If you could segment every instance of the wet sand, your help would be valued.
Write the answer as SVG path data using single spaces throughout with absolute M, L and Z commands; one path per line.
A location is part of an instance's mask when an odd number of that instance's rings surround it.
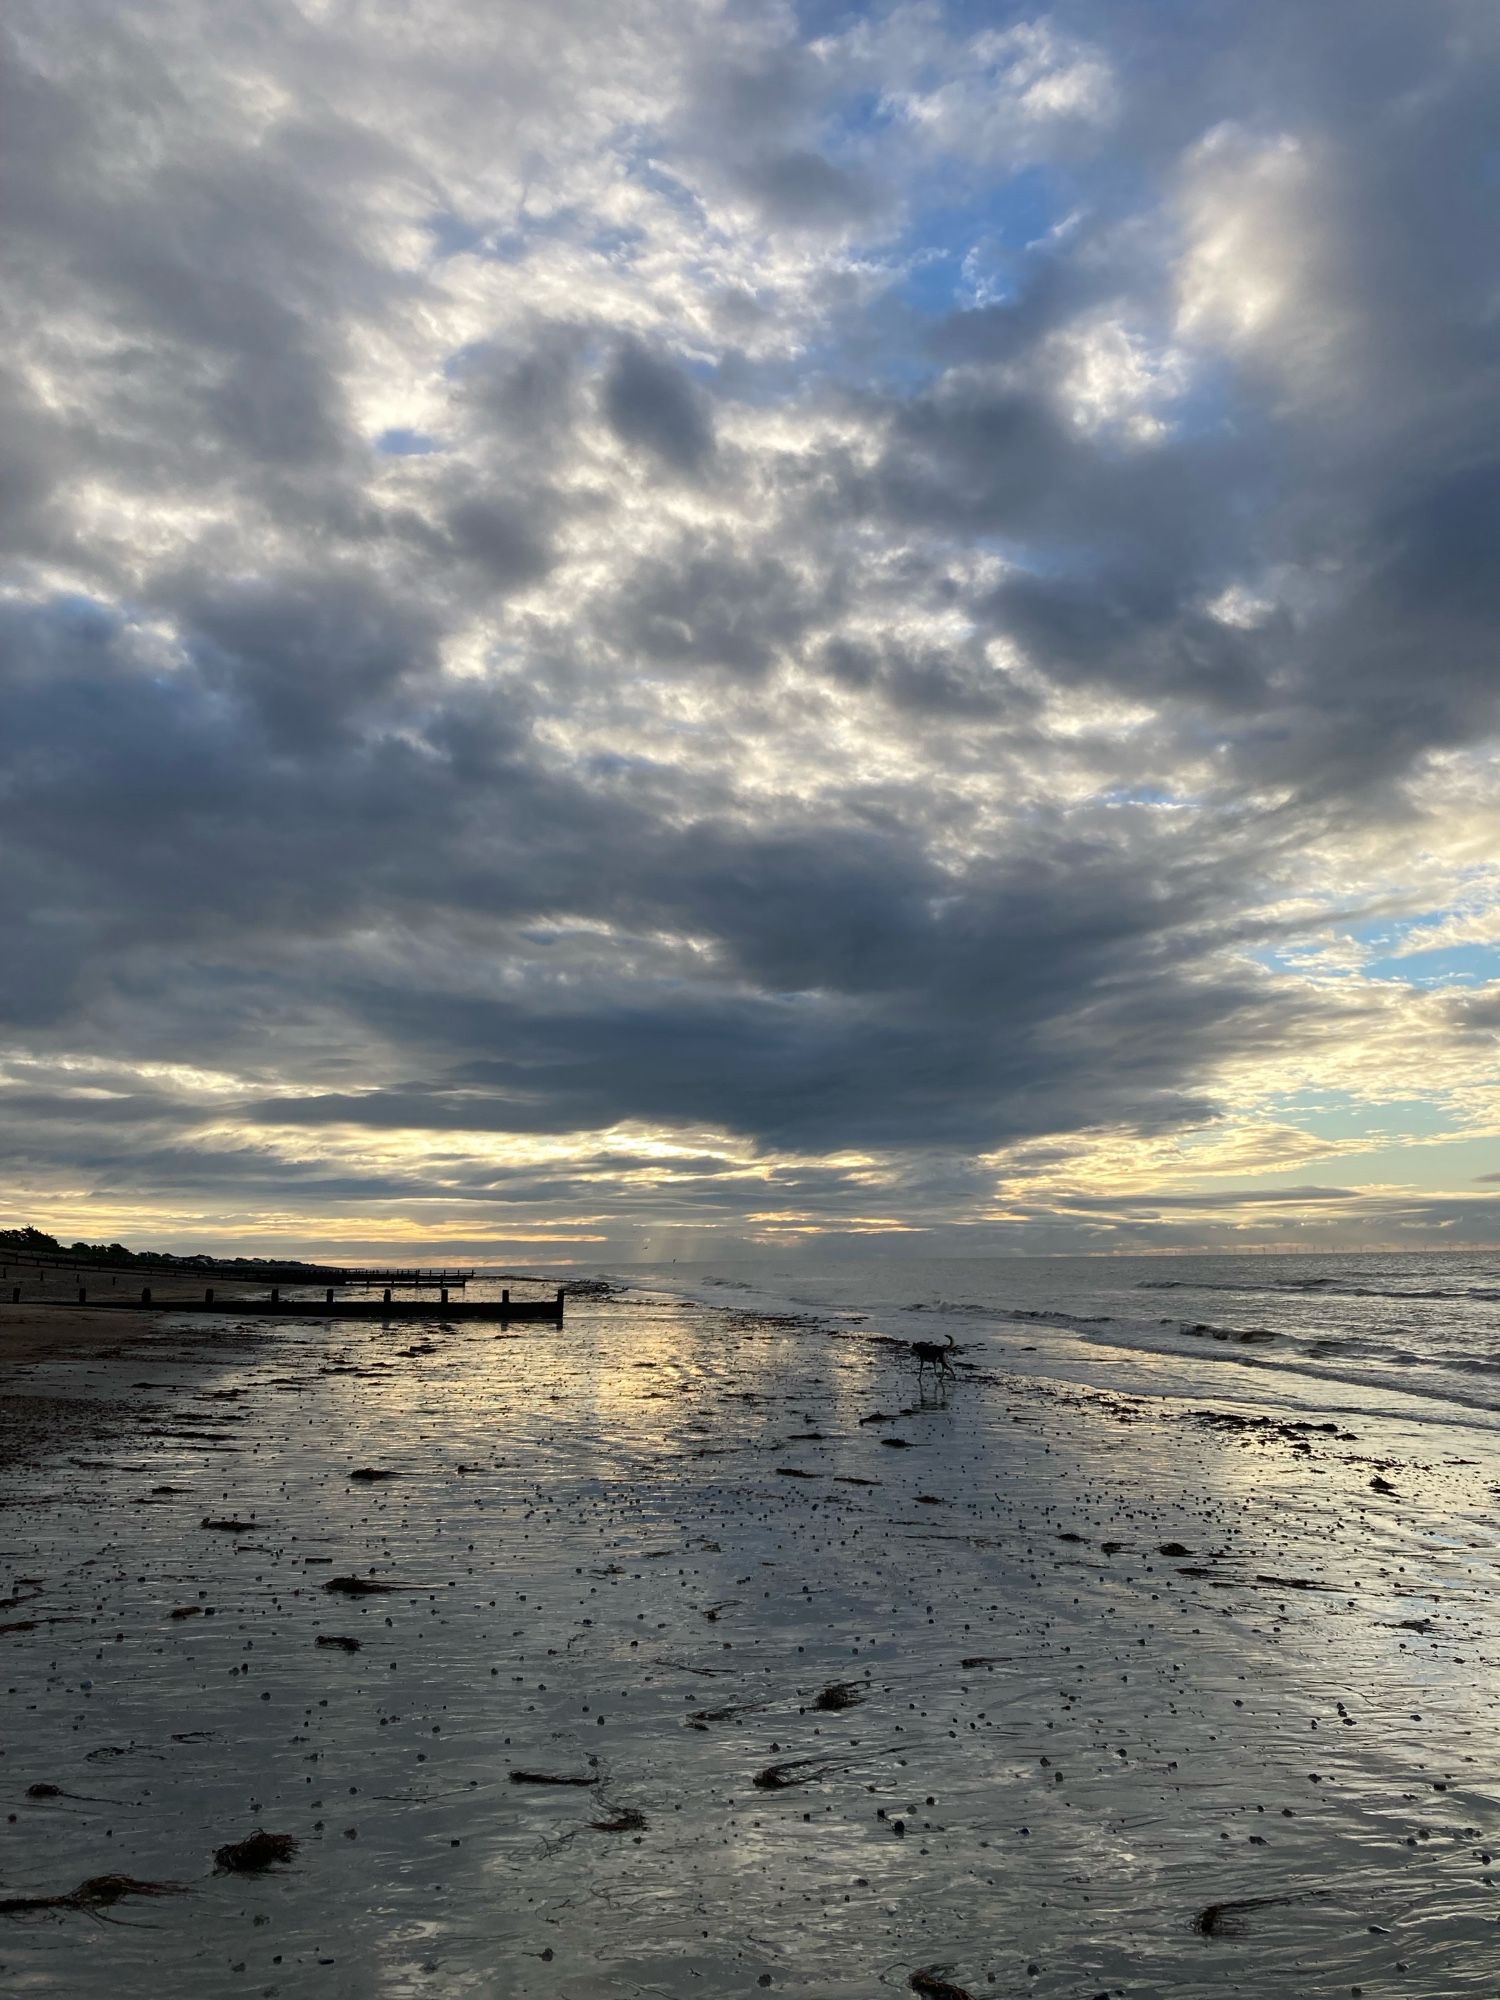
M 294 1322 L 266 1329 L 183 1321 L 15 1372 L 27 1396 L 85 1405 L 93 1425 L 0 1463 L 0 1672 L 9 1719 L 0 1756 L 0 1906 L 120 1875 L 173 1890 L 0 1914 L 0 1983 L 23 1994 L 688 1996 L 788 1991 L 838 2000 L 885 1991 L 1049 1996 L 1499 1994 L 1495 1692 L 1495 1448 L 1464 1428 L 1194 1398 L 1129 1397 L 1027 1377 L 1025 1354 L 992 1356 L 938 1394 L 877 1339 L 669 1304 L 572 1304 L 564 1330 Z M 245 1874 L 214 1855 L 262 1830 L 296 1842 L 290 1857 Z
M 152 1286 L 158 1296 L 190 1294 L 203 1284 L 200 1274 L 153 1267 L 38 1265 L 11 1256 L 0 1278 L 0 1394 L 13 1367 L 61 1356 L 78 1358 L 113 1348 L 124 1338 L 155 1334 L 165 1324 L 161 1315 L 117 1316 L 77 1306 L 78 1287 L 85 1287 L 90 1299 L 114 1301 L 138 1297 L 143 1286 Z M 215 1278 L 216 1295 L 232 1300 L 265 1288 Z M 12 1302 L 13 1290 L 20 1290 L 20 1302 Z

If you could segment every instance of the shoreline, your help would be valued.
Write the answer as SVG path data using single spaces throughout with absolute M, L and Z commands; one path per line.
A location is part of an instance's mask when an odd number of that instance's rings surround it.
M 1007 1303 L 906 1302 L 917 1285 L 913 1270 L 925 1260 L 870 1259 L 904 1275 L 891 1300 L 854 1310 L 816 1284 L 817 1273 L 783 1273 L 780 1285 L 707 1275 L 670 1274 L 659 1267 L 617 1281 L 686 1300 L 705 1310 L 768 1312 L 804 1318 L 839 1336 L 875 1321 L 899 1338 L 930 1338 L 952 1332 L 961 1348 L 1003 1354 L 1011 1366 L 1102 1389 L 1136 1387 L 1188 1401 L 1204 1396 L 1296 1411 L 1315 1404 L 1356 1418 L 1490 1432 L 1492 1444 L 1500 1447 L 1500 1393 L 1485 1394 L 1479 1384 L 1500 1369 L 1490 1352 L 1462 1365 L 1482 1372 L 1434 1381 L 1368 1353 L 1342 1358 L 1297 1352 L 1297 1334 L 1260 1327 L 1248 1333 L 1184 1319 L 1123 1320 L 1116 1315 L 1077 1315 L 1064 1306 L 1049 1310 Z M 970 1266 L 989 1275 L 1023 1264 L 1065 1266 L 1105 1259 L 970 1259 Z M 1177 1258 L 1178 1263 L 1241 1268 L 1249 1260 L 1225 1256 Z M 1265 1252 L 1252 1261 L 1303 1265 L 1323 1258 Z M 1496 1288 L 1476 1295 L 1500 1302 L 1500 1275 L 1495 1273 Z M 1161 1263 L 1167 1253 L 1115 1262 Z M 1390 1255 L 1368 1253 L 1371 1262 L 1391 1263 Z M 1412 1252 L 1414 1265 L 1438 1253 Z M 1474 1252 L 1442 1253 L 1475 1262 Z M 1305 1301 L 1322 1308 L 1322 1297 Z
M 5 1475 L 0 1537 L 21 1629 L 0 1639 L 29 1727 L 0 1754 L 0 1785 L 27 1836 L 3 1877 L 6 1893 L 56 1893 L 106 1871 L 186 1886 L 117 1937 L 106 1969 L 77 1916 L 0 1925 L 0 1973 L 57 2000 L 259 1991 L 507 1993 L 547 2000 L 796 1992 L 818 2000 L 863 2000 L 936 1966 L 962 1992 L 1196 1998 L 1230 1991 L 1439 1996 L 1482 1988 L 1496 1908 L 1485 1854 L 1500 1828 L 1489 1665 L 1498 1651 L 1492 1455 L 1453 1456 L 1395 1424 L 1186 1405 L 970 1363 L 944 1397 L 921 1391 L 895 1344 L 740 1310 L 623 1299 L 578 1302 L 563 1334 L 402 1328 L 295 1321 L 237 1332 L 177 1326 L 109 1352 L 58 1351 L 29 1380 L 128 1405 L 112 1453 Z M 298 1843 L 291 1862 L 244 1886 L 213 1873 L 213 1850 L 261 1828 Z

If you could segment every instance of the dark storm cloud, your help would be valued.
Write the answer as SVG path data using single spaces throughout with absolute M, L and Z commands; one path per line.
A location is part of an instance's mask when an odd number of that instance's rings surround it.
M 198 126 L 145 33 L 122 12 L 114 21 L 91 21 L 102 77 L 112 77 L 121 95 L 110 109 L 89 102 L 89 79 L 76 91 L 24 58 L 9 66 L 6 219 L 14 271 L 41 299 L 64 311 L 82 299 L 128 347 L 111 389 L 123 418 L 154 406 L 171 431 L 156 438 L 173 456 L 185 446 L 222 463 L 227 453 L 282 469 L 311 468 L 338 452 L 344 422 L 334 348 L 341 313 L 390 288 L 317 201 L 291 149 L 236 144 L 233 130 Z M 174 408 L 170 420 L 158 401 L 168 390 Z M 175 124 L 181 144 L 162 143 Z M 64 9 L 54 23 L 66 34 Z
M 65 427 L 47 412 L 40 401 L 12 371 L 0 368 L 0 435 L 4 441 L 0 457 L 0 531 L 11 550 L 45 553 L 52 544 L 55 519 L 49 505 L 73 456 Z
M 990 660 L 977 640 L 954 647 L 912 646 L 885 637 L 873 643 L 836 635 L 827 641 L 817 659 L 818 666 L 834 683 L 858 692 L 880 692 L 894 709 L 955 720 L 965 717 L 992 719 L 1034 712 L 1036 701 Z
M 1493 522 L 1500 497 L 1494 138 L 1500 34 L 1481 5 L 1060 6 L 1050 18 L 944 10 L 865 10 L 808 44 L 777 11 L 648 7 L 628 26 L 515 0 L 497 42 L 482 8 L 438 6 L 418 55 L 385 7 L 284 32 L 235 0 L 209 25 L 169 0 L 132 0 L 108 17 L 24 4 L 11 20 L 0 511 L 11 567 L 0 617 L 0 1021 L 13 1048 L 0 1169 L 96 1162 L 102 1185 L 297 1187 L 309 1201 L 418 1195 L 424 1171 L 257 1150 L 256 1134 L 589 1134 L 624 1125 L 726 1135 L 773 1152 L 876 1151 L 932 1209 L 982 1199 L 976 1155 L 1054 1134 L 1166 1134 L 1222 1113 L 1235 1066 L 1357 1027 L 1353 1001 L 1254 961 L 1334 900 L 1403 816 L 1442 828 L 1417 789 L 1500 721 Z M 190 1083 L 81 1100 L 24 1070 L 27 1054 L 233 1071 L 224 1124 Z M 582 1174 L 463 1164 L 444 1183 L 471 1199 L 585 1200 Z M 1495 1001 L 1456 995 L 1441 1033 L 1488 1050 Z M 808 1168 L 782 1192 L 847 1213 L 858 1191 Z M 1298 877 L 1298 855 L 1326 835 L 1344 842 L 1326 877 Z M 992 65 L 1012 29 L 1043 77 Z
M 434 634 L 428 622 L 412 608 L 392 601 L 368 578 L 325 570 L 314 575 L 257 582 L 184 599 L 180 608 L 203 681 L 247 705 L 270 741 L 278 747 L 321 745 L 342 730 L 357 729 L 362 715 L 394 689 L 401 677 L 430 665 Z
M 1217 708 L 1253 708 L 1264 693 L 1266 649 L 1183 598 L 1180 584 L 1117 563 L 1109 573 L 1080 580 L 1020 577 L 998 588 L 986 607 L 999 629 L 1022 645 L 1028 658 L 1060 682 L 1106 682 L 1138 695 L 1183 695 Z
M 555 458 L 564 450 L 569 430 L 578 421 L 587 342 L 586 330 L 580 327 L 544 321 L 527 327 L 525 339 L 509 342 L 480 342 L 456 357 L 450 367 L 458 394 L 487 430 L 512 453 L 518 446 L 536 449 Z
M 676 470 L 686 474 L 698 472 L 713 453 L 714 435 L 711 407 L 706 394 L 681 367 L 664 356 L 650 352 L 640 342 L 624 341 L 604 380 L 604 408 L 610 426 L 623 443 L 649 451 Z
M 864 177 L 841 168 L 814 150 L 798 150 L 773 155 L 754 163 L 745 170 L 745 182 L 773 222 L 794 228 L 841 228 L 867 220 L 879 209 L 877 196 Z
M 535 524 L 512 505 L 477 495 L 458 501 L 448 513 L 447 526 L 458 552 L 476 562 L 501 592 L 540 579 L 550 565 L 548 554 L 538 537 Z
M 207 680 L 169 690 L 117 654 L 119 635 L 97 617 L 67 637 L 45 624 L 34 642 L 29 686 L 16 674 L 6 689 L 28 717 L 3 830 L 37 904 L 54 900 L 71 877 L 89 885 L 75 925 L 38 958 L 18 953 L 3 993 L 14 1018 L 36 1020 L 73 993 L 86 1010 L 99 948 L 156 947 L 130 971 L 137 1004 L 171 1004 L 183 1053 L 205 1060 L 241 1011 L 232 974 L 199 990 L 181 981 L 174 948 L 248 921 L 259 958 L 317 944 L 348 920 L 487 927 L 521 985 L 508 1003 L 446 997 L 406 982 L 396 959 L 373 981 L 326 959 L 320 989 L 365 1042 L 465 1055 L 457 1077 L 484 1095 L 456 1102 L 432 1085 L 432 1123 L 515 1130 L 597 1129 L 626 1119 L 713 1122 L 775 1144 L 899 1143 L 908 1136 L 976 1146 L 1117 1110 L 1153 1120 L 1188 1104 L 1193 1070 L 1244 1035 L 1262 1003 L 1253 988 L 1201 975 L 1223 877 L 1176 854 L 1040 835 L 1004 869 L 960 891 L 907 840 L 855 826 L 752 835 L 719 820 L 668 831 L 629 803 L 593 797 L 574 777 L 539 773 L 523 726 L 489 746 L 458 730 L 467 764 L 432 736 L 421 749 L 328 738 L 297 705 L 261 716 L 262 689 L 247 668 L 249 692 L 277 759 L 243 758 L 246 720 Z M 604 954 L 581 998 L 509 926 L 557 907 L 640 932 L 664 929 L 716 938 L 717 967 L 689 994 L 653 974 L 626 984 Z M 288 1099 L 285 1119 L 378 1120 L 383 1099 Z M 46 676 L 36 654 L 98 655 L 92 673 Z M 254 616 L 239 643 L 262 643 L 267 622 Z M 421 1124 L 419 1096 L 405 1094 L 401 1114 Z M 306 974 L 289 962 L 275 976 L 295 986 Z
M 942 905 L 942 882 L 887 840 L 810 835 L 756 846 L 700 826 L 672 852 L 657 846 L 648 889 L 637 856 L 615 857 L 599 908 L 695 930 L 713 923 L 723 961 L 720 978 L 688 992 L 670 978 L 638 983 L 616 994 L 550 983 L 535 961 L 508 1001 L 445 997 L 390 977 L 344 987 L 343 1002 L 371 1036 L 436 1054 L 471 1050 L 470 1060 L 414 1089 L 262 1101 L 255 1115 L 296 1124 L 421 1125 L 425 1103 L 435 1130 L 507 1131 L 592 1130 L 622 1122 L 719 1124 L 773 1147 L 899 1146 L 912 1138 L 969 1149 L 1036 1134 L 1063 1114 L 1071 1126 L 1123 1117 L 1149 1130 L 1208 1108 L 1194 1077 L 1284 1013 L 1254 981 L 1211 974 L 1211 934 L 1194 935 L 1214 898 L 1210 877 L 1170 893 L 1106 850 L 1019 857 L 1009 878 Z
M 700 535 L 668 557 L 635 565 L 617 604 L 607 608 L 607 624 L 629 652 L 664 668 L 698 671 L 719 669 L 750 680 L 761 678 L 801 638 L 818 615 L 831 615 L 834 605 L 819 600 L 789 562 L 771 554 L 748 558 L 720 539 L 708 544 Z

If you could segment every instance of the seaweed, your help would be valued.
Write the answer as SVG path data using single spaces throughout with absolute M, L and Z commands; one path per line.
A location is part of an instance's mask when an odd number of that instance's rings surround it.
M 818 1694 L 810 1706 L 818 1712 L 831 1712 L 842 1711 L 862 1703 L 865 1698 L 863 1691 L 855 1684 L 846 1682 L 834 1682 L 825 1686 Z
M 689 1726 L 702 1727 L 708 1723 L 735 1720 L 741 1715 L 758 1712 L 773 1704 L 768 1700 L 745 1702 L 734 1702 L 712 1708 L 706 1707 L 690 1713 L 686 1720 Z
M 98 1916 L 126 1897 L 155 1898 L 188 1892 L 184 1884 L 140 1879 L 118 1874 L 110 1874 L 88 1878 L 71 1891 L 52 1895 L 7 1897 L 0 1900 L 0 1915 L 16 1916 L 55 1911 L 73 1911 Z
M 1246 1935 L 1249 1927 L 1246 1919 L 1249 1913 L 1269 1908 L 1289 1905 L 1308 1899 L 1327 1896 L 1330 1892 L 1325 1889 L 1315 1889 L 1296 1894 L 1223 1901 L 1206 1906 L 1193 1920 L 1192 1928 L 1196 1934 L 1209 1938 L 1236 1938 Z
M 753 1776 L 752 1783 L 757 1789 L 768 1790 L 788 1789 L 798 1785 L 816 1782 L 836 1768 L 833 1764 L 814 1756 L 766 1766 Z
M 214 1851 L 216 1873 L 261 1873 L 278 1863 L 290 1862 L 298 1850 L 299 1841 L 291 1835 L 258 1830 L 241 1841 L 224 1844 Z
M 910 1976 L 908 1983 L 911 1990 L 927 2000 L 972 2000 L 972 1995 L 968 1991 L 939 1976 L 933 1968 L 915 1970 Z

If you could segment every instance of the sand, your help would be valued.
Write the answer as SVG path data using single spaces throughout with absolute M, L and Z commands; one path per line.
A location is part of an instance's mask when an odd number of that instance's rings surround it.
M 322 1323 L 180 1325 L 26 1370 L 28 1394 L 95 1406 L 101 1443 L 39 1448 L 0 1474 L 1 1675 L 13 1717 L 0 1758 L 4 1896 L 62 1895 L 97 1877 L 182 1885 L 182 1894 L 18 1913 L 0 1922 L 0 1981 L 27 1994 L 719 1996 L 781 1991 L 845 2000 L 885 1991 L 1049 1996 L 1496 1993 L 1495 1547 L 1492 1444 L 1460 1429 L 1314 1410 L 1299 1419 L 1213 1398 L 1126 1396 L 1029 1377 L 1024 1354 L 994 1352 L 939 1391 L 877 1339 L 663 1304 L 574 1304 L 563 1331 Z M 261 1873 L 216 1872 L 215 1855 L 262 1831 L 297 1843 Z
M 19 1260 L 10 1255 L 0 1278 L 0 1394 L 12 1367 L 65 1355 L 81 1356 L 109 1349 L 124 1338 L 157 1332 L 163 1322 L 157 1314 L 143 1320 L 77 1306 L 78 1288 L 84 1288 L 90 1300 L 112 1302 L 139 1297 L 143 1285 L 151 1287 L 156 1296 L 192 1296 L 205 1282 L 198 1274 L 159 1268 L 42 1264 Z M 261 1288 L 216 1278 L 211 1281 L 218 1297 L 234 1299 Z M 14 1288 L 21 1292 L 19 1304 L 11 1302 Z
M 83 1284 L 91 1298 L 138 1297 L 142 1284 L 152 1284 L 159 1293 L 197 1283 L 164 1271 L 92 1266 L 61 1267 L 9 1259 L 0 1282 L 0 1473 L 35 1464 L 67 1447 L 108 1438 L 134 1419 L 109 1388 L 118 1371 L 91 1365 L 115 1362 L 160 1336 L 171 1320 L 157 1313 L 108 1313 L 77 1306 L 77 1289 Z M 215 1285 L 221 1296 L 241 1297 L 253 1288 L 220 1281 Z M 32 1380 L 33 1364 L 50 1364 L 41 1387 Z M 104 1393 L 72 1393 L 95 1382 L 104 1384 Z M 19 1303 L 11 1301 L 14 1287 L 22 1292 Z

